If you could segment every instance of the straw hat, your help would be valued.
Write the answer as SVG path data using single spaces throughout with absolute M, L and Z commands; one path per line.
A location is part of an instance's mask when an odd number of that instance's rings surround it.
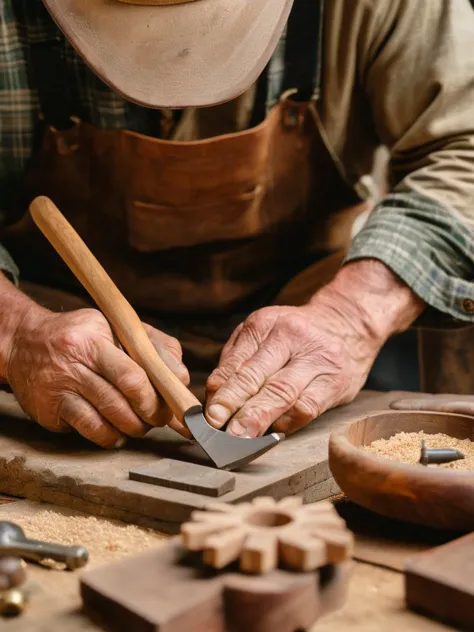
M 189 107 L 211 105 L 229 100 L 246 90 L 259 76 L 272 54 L 285 25 L 293 0 L 43 0 L 50 13 L 71 43 L 99 77 L 128 99 L 149 107 Z

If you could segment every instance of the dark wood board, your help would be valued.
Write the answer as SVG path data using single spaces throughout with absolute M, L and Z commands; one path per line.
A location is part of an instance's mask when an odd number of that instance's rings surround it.
M 350 563 L 345 563 L 319 571 L 304 573 L 276 570 L 261 576 L 246 576 L 235 571 L 215 572 L 202 565 L 198 555 L 186 554 L 178 538 L 165 545 L 143 554 L 85 572 L 81 578 L 81 595 L 87 612 L 97 616 L 110 629 L 120 632 L 179 632 L 186 630 L 197 632 L 290 632 L 307 629 L 322 615 L 343 605 L 347 594 Z
M 154 429 L 143 439 L 130 441 L 121 451 L 105 451 L 93 446 L 75 434 L 65 435 L 50 434 L 35 424 L 18 418 L 0 417 L 0 492 L 63 506 L 93 514 L 156 528 L 171 533 L 176 533 L 181 523 L 188 519 L 192 510 L 204 508 L 210 498 L 202 495 L 129 480 L 129 470 L 157 462 L 161 457 L 200 463 L 207 463 L 199 447 L 186 441 L 169 429 Z M 398 392 L 386 393 L 364 392 L 351 404 L 329 412 L 238 472 L 233 472 L 236 482 L 234 490 L 221 496 L 219 500 L 232 503 L 239 502 L 261 495 L 271 495 L 277 500 L 289 495 L 301 495 L 306 502 L 316 502 L 337 493 L 338 489 L 330 473 L 328 465 L 328 439 L 330 431 L 370 411 L 387 409 L 391 402 L 406 394 Z
M 229 472 L 216 470 L 210 467 L 171 459 L 162 459 L 153 463 L 130 470 L 128 477 L 132 480 L 174 489 L 182 490 L 217 498 L 235 489 L 235 476 Z
M 363 563 L 355 562 L 351 574 L 349 594 L 345 607 L 317 621 L 311 632 L 455 632 L 455 628 L 449 627 L 403 607 L 403 576 L 393 571 Z M 0 620 L 0 629 L 10 632 L 104 632 L 104 628 L 86 614 L 82 607 L 79 591 L 79 578 L 81 571 L 68 572 L 56 571 L 34 564 L 28 564 L 28 575 L 32 591 L 28 606 L 22 616 L 11 620 Z M 99 520 L 96 526 L 88 528 L 88 546 L 91 556 L 90 562 L 83 571 L 89 571 L 101 564 L 110 563 L 112 557 L 117 560 L 127 555 L 137 555 L 156 547 L 158 543 L 151 544 L 150 538 L 133 538 L 133 546 L 130 548 L 130 536 L 126 525 L 113 521 Z M 59 525 L 61 520 L 80 517 L 80 512 L 25 500 L 16 500 L 9 504 L 0 506 L 0 519 L 14 521 L 26 528 L 30 537 L 42 539 L 45 533 L 50 534 L 52 521 Z M 117 548 L 112 553 L 109 546 L 104 546 L 104 522 L 109 536 L 109 543 L 116 541 Z M 63 533 L 56 538 L 57 542 L 70 543 L 70 536 L 65 528 Z
M 405 564 L 405 580 L 406 602 L 409 607 L 447 623 L 458 626 L 466 630 L 474 630 L 474 533 L 470 534 L 439 547 L 416 555 L 408 559 Z

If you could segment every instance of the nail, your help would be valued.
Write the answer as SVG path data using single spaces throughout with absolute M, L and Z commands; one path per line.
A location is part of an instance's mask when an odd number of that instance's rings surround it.
M 122 437 L 118 439 L 114 445 L 115 450 L 116 449 L 120 449 L 125 445 L 127 440 L 125 437 Z
M 230 411 L 225 407 L 219 404 L 213 404 L 208 408 L 207 413 L 213 422 L 219 427 L 220 427 L 226 423 L 230 416 Z
M 463 459 L 465 458 L 464 454 L 455 449 L 445 448 L 447 449 L 439 448 L 430 448 L 426 447 L 425 442 L 422 440 L 420 462 L 423 465 L 448 463 Z
M 229 425 L 228 433 L 238 437 L 245 438 L 252 438 L 249 433 L 248 429 L 242 425 L 239 421 L 235 420 Z

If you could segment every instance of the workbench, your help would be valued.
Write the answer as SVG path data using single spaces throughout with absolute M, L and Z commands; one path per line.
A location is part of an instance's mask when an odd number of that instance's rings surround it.
M 396 632 L 403 630 L 414 632 L 440 632 L 453 629 L 406 610 L 404 606 L 403 573 L 355 560 L 348 601 L 344 609 L 328 616 L 316 624 L 313 629 L 318 632 Z M 82 543 L 88 546 L 91 556 L 89 567 L 123 556 L 122 543 L 128 554 L 135 554 L 166 541 L 167 536 L 148 530 L 103 518 L 89 517 L 74 511 L 45 504 L 4 497 L 0 509 L 0 519 L 22 522 L 29 537 L 42 537 L 41 516 L 47 516 L 50 530 L 53 522 L 57 531 L 61 530 L 62 521 L 77 516 L 90 521 L 88 541 Z M 30 603 L 25 613 L 20 618 L 0 622 L 0 626 L 11 632 L 98 632 L 103 629 L 81 612 L 81 602 L 79 596 L 78 575 L 81 571 L 72 572 L 52 570 L 29 564 L 28 569 L 31 592 Z M 376 563 L 385 563 L 384 558 L 390 559 L 390 551 L 380 543 L 379 552 L 375 556 Z M 367 543 L 367 534 L 359 539 L 361 557 L 366 557 L 363 550 Z M 107 531 L 108 537 L 115 541 L 115 545 L 105 544 L 102 532 Z M 92 534 L 95 529 L 97 533 L 97 541 Z M 129 535 L 132 527 L 134 538 Z M 368 523 L 365 515 L 363 521 Z M 375 524 L 379 518 L 374 517 Z

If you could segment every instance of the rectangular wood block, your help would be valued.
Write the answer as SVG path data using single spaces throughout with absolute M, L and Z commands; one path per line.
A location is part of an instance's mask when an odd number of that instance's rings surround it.
M 219 497 L 235 489 L 235 476 L 228 472 L 218 470 L 214 468 L 191 463 L 168 459 L 162 459 L 153 463 L 130 470 L 129 475 L 131 480 L 142 482 L 214 497 Z
M 470 630 L 474 630 L 474 532 L 468 535 L 441 546 L 413 556 L 405 562 L 405 580 L 406 602 L 409 607 L 422 613 L 448 623 Z
M 137 556 L 131 556 L 110 564 L 98 566 L 82 573 L 80 581 L 81 594 L 86 612 L 96 617 L 110 629 L 119 632 L 291 632 L 309 629 L 318 617 L 340 607 L 346 598 L 351 565 L 346 563 L 331 568 L 331 573 L 316 571 L 310 573 L 294 572 L 277 569 L 260 576 L 250 576 L 236 572 L 235 566 L 218 573 L 207 568 L 200 562 L 200 555 L 186 555 L 179 539 L 173 539 L 167 544 Z
M 47 432 L 37 424 L 15 417 L 8 413 L 0 416 L 0 492 L 66 507 L 105 517 L 114 518 L 172 533 L 178 532 L 182 522 L 188 519 L 192 511 L 202 509 L 209 501 L 209 497 L 203 494 L 130 480 L 129 472 L 148 465 L 153 465 L 163 458 L 209 466 L 209 461 L 201 449 L 168 428 L 156 428 L 140 439 L 130 439 L 122 450 L 110 451 L 102 450 L 73 433 L 62 435 Z M 390 402 L 407 394 L 398 392 L 380 393 L 366 391 L 360 394 L 352 403 L 326 413 L 313 423 L 284 440 L 276 447 L 243 468 L 231 473 L 235 478 L 235 488 L 222 497 L 225 502 L 234 503 L 243 502 L 260 495 L 270 495 L 276 499 L 291 495 L 301 495 L 306 503 L 321 500 L 339 492 L 328 467 L 328 439 L 331 431 L 352 420 L 368 413 L 389 408 Z M 2 401 L 0 392 L 0 410 L 5 410 Z

